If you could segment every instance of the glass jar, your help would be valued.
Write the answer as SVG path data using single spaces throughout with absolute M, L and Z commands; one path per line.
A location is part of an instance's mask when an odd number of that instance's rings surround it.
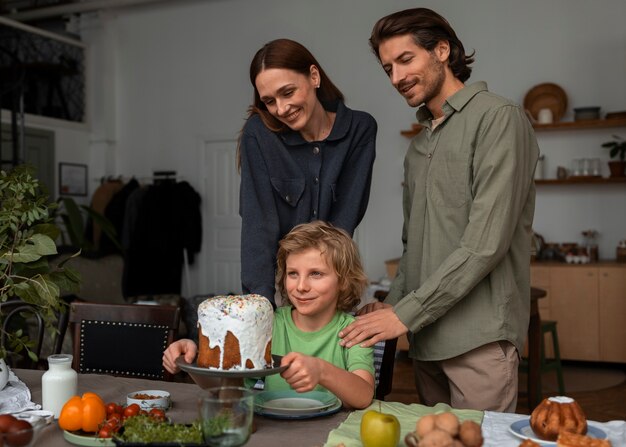
M 72 397 L 77 394 L 77 373 L 71 367 L 73 356 L 68 354 L 56 354 L 48 356 L 49 369 L 42 376 L 42 409 L 53 412 L 55 418 L 59 417 L 62 408 L 67 401 Z

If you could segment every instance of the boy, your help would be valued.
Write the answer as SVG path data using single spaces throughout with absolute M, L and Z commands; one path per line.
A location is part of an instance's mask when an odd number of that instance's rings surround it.
M 281 365 L 289 365 L 280 375 L 266 376 L 265 389 L 272 390 L 291 388 L 298 392 L 306 392 L 323 387 L 337 396 L 345 406 L 359 409 L 367 407 L 371 403 L 374 392 L 374 374 L 372 349 L 355 346 L 348 348 L 340 346 L 337 334 L 355 319 L 347 313 L 359 302 L 367 283 L 355 243 L 345 231 L 321 221 L 316 221 L 295 226 L 280 242 L 277 257 L 277 281 L 281 295 L 289 303 L 277 309 L 274 318 L 272 346 L 272 354 L 283 355 Z M 184 338 L 169 346 L 163 356 L 164 368 L 173 373 L 179 372 L 174 360 L 184 354 L 186 362 L 192 362 L 198 349 L 193 341 Z

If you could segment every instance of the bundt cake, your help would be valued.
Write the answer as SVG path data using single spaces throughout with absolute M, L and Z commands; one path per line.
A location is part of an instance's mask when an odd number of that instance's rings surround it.
M 198 366 L 226 370 L 263 369 L 272 365 L 271 350 L 271 344 L 273 320 L 273 308 L 269 300 L 259 295 L 242 295 L 216 296 L 203 301 L 198 308 Z
M 563 396 L 545 398 L 533 411 L 530 418 L 530 425 L 535 434 L 542 439 L 552 441 L 556 441 L 560 432 L 566 432 L 585 435 L 587 431 L 587 422 L 586 417 L 580 406 L 574 399 Z

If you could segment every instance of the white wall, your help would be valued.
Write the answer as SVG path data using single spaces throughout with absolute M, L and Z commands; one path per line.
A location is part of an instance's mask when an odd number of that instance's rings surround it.
M 97 172 L 130 175 L 146 175 L 157 169 L 175 169 L 199 190 L 197 160 L 198 142 L 204 139 L 234 138 L 241 128 L 253 91 L 247 76 L 250 59 L 260 46 L 273 38 L 290 37 L 307 45 L 345 95 L 349 106 L 368 111 L 379 121 L 378 150 L 369 210 L 359 232 L 367 272 L 374 280 L 384 274 L 384 260 L 400 255 L 402 163 L 408 140 L 399 134 L 414 122 L 414 112 L 392 88 L 366 44 L 373 24 L 383 15 L 418 4 L 408 0 L 318 0 L 314 1 L 272 0 L 179 0 L 94 16 L 85 26 L 84 39 L 91 46 L 92 98 L 99 99 L 92 110 L 92 123 L 97 135 L 92 135 L 92 161 Z M 626 3 L 622 0 L 549 0 L 480 0 L 469 2 L 465 0 L 425 1 L 418 5 L 434 8 L 450 21 L 468 50 L 476 49 L 476 64 L 470 81 L 486 80 L 491 90 L 521 103 L 526 92 L 540 82 L 557 82 L 569 95 L 568 120 L 572 118 L 571 107 L 600 105 L 604 112 L 626 110 Z M 600 233 L 600 256 L 612 257 L 618 240 L 626 237 L 626 188 L 622 186 L 539 186 L 535 229 L 549 241 L 581 241 L 580 231 L 595 227 Z M 546 154 L 546 173 L 553 178 L 557 165 L 569 166 L 572 158 L 582 156 L 608 158 L 600 144 L 616 132 L 626 136 L 626 129 L 538 133 L 541 150 Z

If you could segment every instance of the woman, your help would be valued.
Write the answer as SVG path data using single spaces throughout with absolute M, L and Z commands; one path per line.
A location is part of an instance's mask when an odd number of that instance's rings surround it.
M 343 103 L 343 95 L 331 81 L 312 54 L 302 44 L 286 39 L 278 39 L 268 43 L 255 54 L 250 67 L 250 79 L 254 89 L 254 101 L 249 110 L 249 116 L 240 136 L 237 161 L 241 173 L 240 212 L 242 219 L 241 259 L 243 293 L 255 293 L 265 296 L 274 303 L 276 254 L 279 240 L 296 225 L 314 220 L 325 220 L 345 230 L 351 235 L 364 216 L 368 204 L 372 170 L 375 155 L 376 123 L 372 116 L 364 112 L 350 110 Z

